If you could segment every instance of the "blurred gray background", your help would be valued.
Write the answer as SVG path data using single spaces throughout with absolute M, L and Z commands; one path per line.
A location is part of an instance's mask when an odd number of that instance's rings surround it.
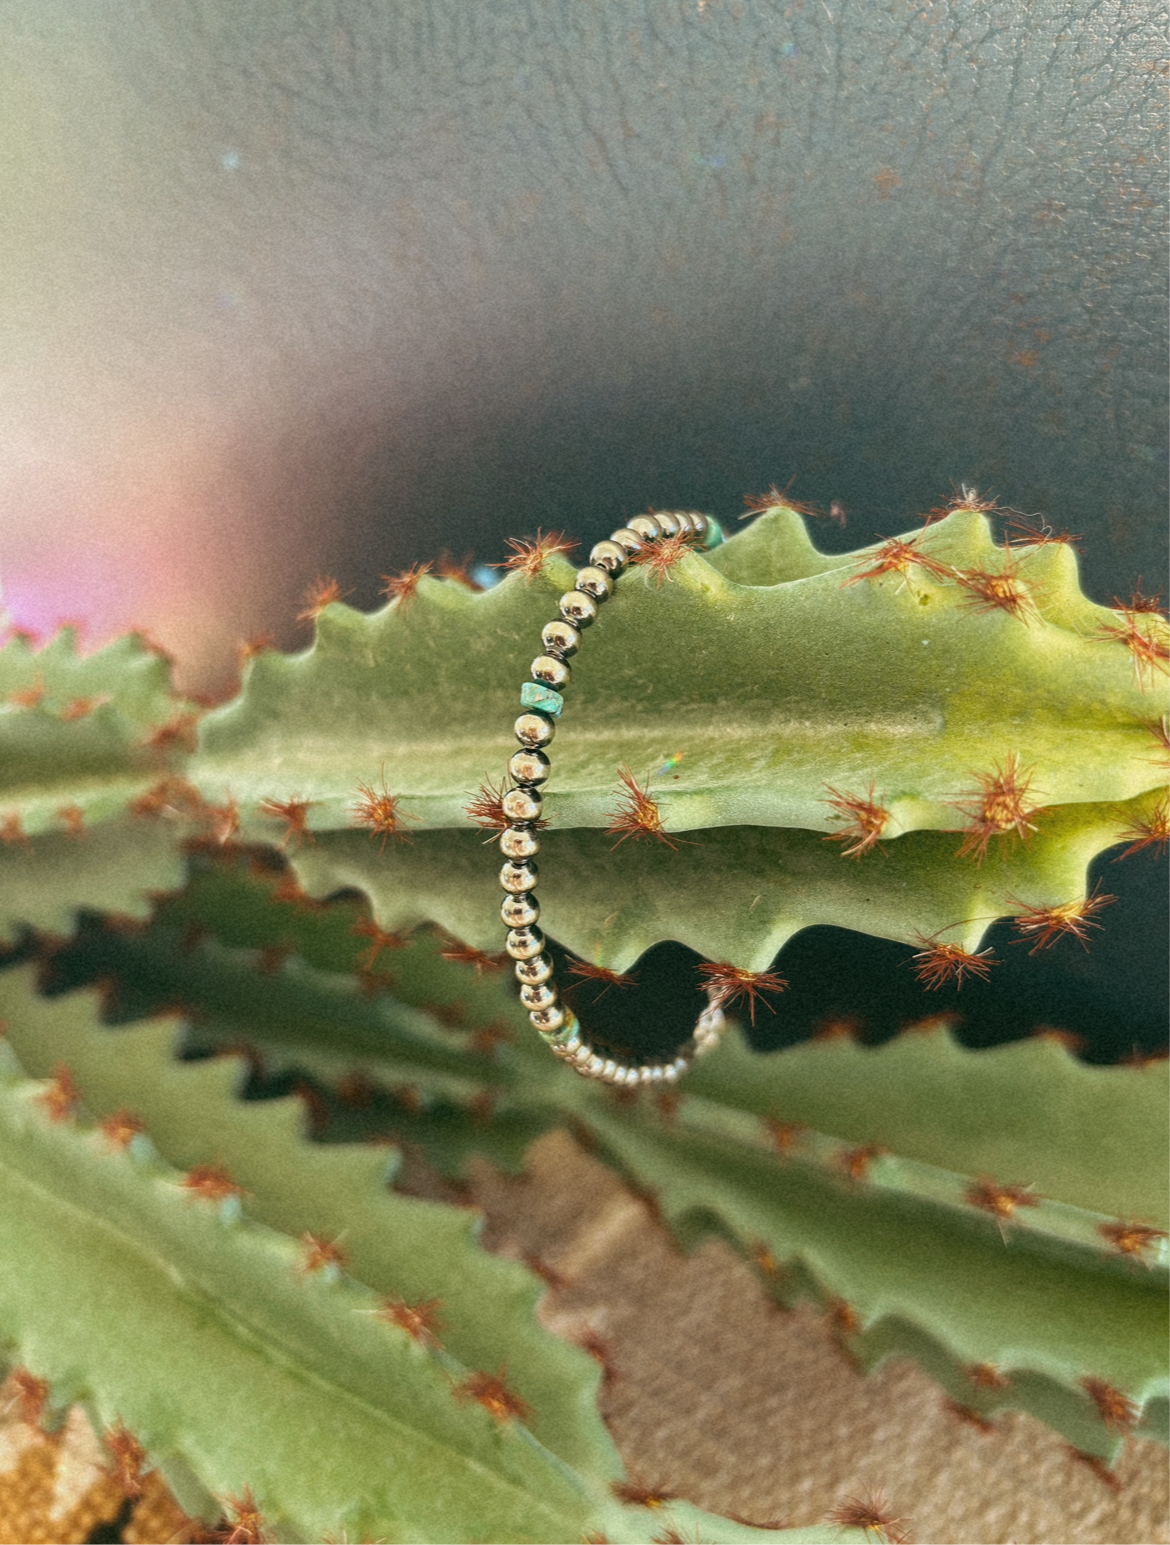
M 336 573 L 361 605 L 375 602 L 378 572 L 449 548 L 497 558 L 505 536 L 554 524 L 591 539 L 647 503 L 697 505 L 734 520 L 747 493 L 791 480 L 795 498 L 842 504 L 850 523 L 821 540 L 851 546 L 905 526 L 964 481 L 1084 536 L 1088 587 L 1100 599 L 1156 586 L 1165 564 L 1164 11 L 1132 2 L 926 4 L 827 0 L 430 0 L 0 0 L 0 558 L 17 618 L 43 627 L 61 612 L 85 612 L 95 630 L 145 621 L 176 651 L 189 678 L 208 685 L 230 673 L 236 636 L 274 627 L 287 641 L 298 596 L 319 570 Z

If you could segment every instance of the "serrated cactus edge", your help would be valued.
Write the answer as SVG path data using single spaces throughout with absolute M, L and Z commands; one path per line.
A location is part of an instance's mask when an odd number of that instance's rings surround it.
M 755 1056 L 733 1034 L 669 1096 L 614 1097 L 560 1066 L 531 1033 L 500 959 L 495 849 L 511 722 L 533 642 L 573 573 L 557 540 L 516 541 L 504 581 L 485 592 L 418 567 L 388 581 L 384 608 L 359 614 L 327 583 L 310 600 L 314 641 L 297 655 L 248 649 L 240 694 L 212 711 L 172 693 L 166 658 L 133 635 L 85 656 L 68 629 L 41 648 L 16 635 L 0 651 L 0 933 L 15 968 L 0 976 L 0 1326 L 10 1367 L 57 1410 L 75 1399 L 172 1478 L 183 1509 L 233 1521 L 234 1538 L 862 1540 L 883 1533 L 862 1507 L 795 1531 L 740 1525 L 677 1502 L 649 1517 L 596 1411 L 597 1364 L 539 1325 L 537 1277 L 482 1250 L 471 1214 L 389 1188 L 405 1144 L 456 1181 L 474 1154 L 515 1169 L 538 1134 L 566 1123 L 650 1198 L 684 1247 L 715 1226 L 741 1250 L 776 1299 L 814 1298 L 858 1362 L 911 1355 L 968 1411 L 1030 1410 L 1095 1462 L 1110 1463 L 1128 1431 L 1166 1437 L 1166 1084 L 1156 1067 L 1087 1067 L 1051 1037 L 970 1053 L 940 1025 L 871 1051 L 841 1039 Z M 769 495 L 753 523 L 707 553 L 680 550 L 628 577 L 573 674 L 540 836 L 542 927 L 606 983 L 666 938 L 696 949 L 731 1012 L 781 988 L 773 957 L 799 930 L 824 922 L 912 945 L 924 988 L 992 971 L 985 933 L 999 919 L 1034 953 L 1068 936 L 1087 944 L 1110 897 L 1086 877 L 1101 852 L 1166 848 L 1166 620 L 1142 598 L 1102 608 L 1081 594 L 1072 545 L 1034 530 L 996 543 L 991 507 L 963 500 L 917 529 L 844 555 L 818 552 L 797 512 Z

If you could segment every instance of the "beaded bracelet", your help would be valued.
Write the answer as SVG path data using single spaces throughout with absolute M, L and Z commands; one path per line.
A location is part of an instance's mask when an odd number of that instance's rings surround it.
M 625 1087 L 673 1084 L 698 1056 L 713 1048 L 724 1026 L 723 1010 L 712 992 L 689 1040 L 670 1061 L 628 1062 L 596 1051 L 583 1034 L 573 1011 L 560 1005 L 543 933 L 536 927 L 540 912 L 535 896 L 537 865 L 532 861 L 539 848 L 536 826 L 542 815 L 541 785 L 548 779 L 551 764 L 543 748 L 551 742 L 571 673 L 568 659 L 578 651 L 582 631 L 593 623 L 601 605 L 613 595 L 617 580 L 631 561 L 653 544 L 679 535 L 710 549 L 724 540 L 719 524 L 700 513 L 672 512 L 638 516 L 591 549 L 588 565 L 578 571 L 574 589 L 560 597 L 560 616 L 542 628 L 543 652 L 532 663 L 530 680 L 522 685 L 520 700 L 524 711 L 514 723 L 520 747 L 507 766 L 515 786 L 503 796 L 503 811 L 510 824 L 500 834 L 500 846 L 506 857 L 499 879 L 506 894 L 500 913 L 508 931 L 505 950 L 514 959 L 521 997 L 533 1025 L 554 1052 L 582 1075 Z

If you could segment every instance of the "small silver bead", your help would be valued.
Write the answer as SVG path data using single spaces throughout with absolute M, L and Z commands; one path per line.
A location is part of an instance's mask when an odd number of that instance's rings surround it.
M 531 1011 L 548 1010 L 555 1006 L 557 1002 L 557 993 L 555 988 L 547 984 L 525 985 L 521 987 L 519 997 L 525 1007 Z
M 529 861 L 513 862 L 509 860 L 500 869 L 500 882 L 503 889 L 513 894 L 527 892 L 536 887 L 538 875 L 537 866 Z
M 595 1078 L 599 1077 L 605 1064 L 605 1059 L 595 1053 L 591 1053 L 586 1061 L 581 1065 L 586 1075 Z
M 615 579 L 619 576 L 627 565 L 628 559 L 626 552 L 619 544 L 611 539 L 598 542 L 591 550 L 589 556 L 590 565 L 603 569 Z
M 690 511 L 674 511 L 670 514 L 678 522 L 680 533 L 690 536 L 698 535 L 700 529 L 696 522 L 698 518 Z
M 530 1012 L 529 1018 L 534 1028 L 543 1033 L 555 1032 L 560 1030 L 566 1021 L 566 1012 L 558 1004 L 551 1007 Z
M 559 608 L 564 619 L 578 629 L 588 627 L 596 618 L 598 611 L 597 603 L 592 596 L 582 591 L 575 590 L 566 593 L 561 597 Z
M 534 897 L 527 893 L 519 893 L 506 896 L 501 906 L 500 913 L 502 921 L 510 929 L 520 928 L 530 926 L 538 921 L 540 913 L 539 904 Z
M 692 523 L 696 535 L 702 537 L 706 535 L 709 525 L 709 520 L 705 513 L 696 511 L 692 511 L 687 513 Z
M 534 985 L 548 981 L 553 974 L 553 964 L 547 955 L 539 954 L 529 959 L 515 961 L 514 974 L 521 983 Z
M 505 793 L 502 800 L 503 813 L 513 822 L 532 822 L 541 818 L 543 806 L 543 800 L 538 792 L 525 788 L 517 788 Z
M 672 512 L 655 512 L 654 518 L 663 536 L 669 538 L 677 535 L 685 529 L 677 515 Z
M 629 527 L 621 527 L 612 533 L 609 540 L 622 549 L 628 559 L 640 552 L 645 545 L 644 540 L 638 533 Z
M 567 621 L 560 619 L 546 624 L 542 630 L 542 642 L 546 650 L 553 651 L 566 658 L 576 653 L 580 646 L 581 639 L 579 631 Z
M 550 719 L 538 713 L 529 711 L 521 714 L 515 722 L 515 733 L 518 740 L 527 748 L 538 748 L 551 742 L 555 732 L 555 725 Z
M 539 840 L 529 826 L 511 826 L 500 832 L 500 849 L 508 857 L 514 859 L 525 859 L 533 857 L 539 850 Z
M 551 655 L 541 654 L 533 660 L 530 671 L 533 680 L 559 690 L 569 683 L 571 675 L 571 669 L 565 661 Z
M 611 1059 L 605 1059 L 597 1076 L 603 1081 L 613 1083 L 619 1068 L 615 1060 Z
M 598 603 L 607 599 L 613 594 L 614 582 L 606 570 L 596 566 L 585 566 L 577 572 L 575 589 L 589 595 Z
M 634 532 L 643 542 L 657 542 L 663 534 L 662 530 L 653 516 L 647 515 L 639 515 L 630 520 L 627 528 Z
M 509 956 L 516 960 L 526 960 L 536 957 L 544 950 L 545 940 L 541 930 L 531 927 L 510 930 L 506 939 L 505 948 Z
M 528 749 L 515 752 L 508 762 L 508 772 L 520 784 L 533 785 L 542 783 L 548 779 L 551 764 L 548 757 L 541 750 Z

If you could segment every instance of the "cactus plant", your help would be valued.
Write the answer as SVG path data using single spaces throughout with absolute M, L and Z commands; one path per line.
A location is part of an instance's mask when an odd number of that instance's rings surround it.
M 0 1322 L 13 1362 L 134 1432 L 194 1513 L 246 1495 L 290 1539 L 352 1529 L 392 1538 L 648 1538 L 647 1512 L 622 1499 L 621 1465 L 595 1409 L 596 1367 L 535 1320 L 538 1280 L 481 1250 L 465 1213 L 387 1190 L 388 1154 L 356 1140 L 410 1143 L 453 1178 L 476 1152 L 515 1169 L 537 1133 L 567 1121 L 657 1202 L 682 1244 L 715 1227 L 745 1252 L 777 1299 L 811 1295 L 833 1312 L 843 1343 L 868 1367 L 894 1353 L 913 1356 L 967 1409 L 1027 1409 L 1106 1463 L 1128 1430 L 1166 1436 L 1164 1084 L 1153 1067 L 1088 1067 L 1050 1037 L 973 1053 L 937 1023 L 875 1051 L 838 1038 L 760 1057 L 731 1036 L 668 1097 L 617 1095 L 579 1081 L 537 1042 L 493 953 L 501 937 L 490 835 L 526 651 L 572 574 L 555 543 L 517 544 L 514 572 L 485 592 L 415 571 L 388 582 L 388 606 L 365 616 L 322 594 L 310 649 L 251 658 L 239 697 L 209 712 L 169 694 L 165 665 L 141 638 L 81 658 L 67 631 L 40 650 L 18 636 L 0 652 L 0 918 L 20 967 L 1 978 L 0 1160 L 5 1170 Z M 799 930 L 824 922 L 916 946 L 924 984 L 989 971 L 983 935 L 1005 916 L 1029 948 L 1088 931 L 1104 899 L 1086 890 L 1087 864 L 1110 846 L 1165 842 L 1164 621 L 1143 606 L 1100 608 L 1080 594 L 1072 548 L 1057 540 L 997 545 L 985 510 L 962 504 L 924 529 L 845 556 L 818 552 L 797 512 L 779 502 L 713 552 L 683 551 L 625 586 L 576 671 L 542 832 L 542 924 L 589 976 L 611 984 L 663 939 L 704 954 L 727 1008 L 750 1020 L 778 950 Z M 762 1538 L 762 1531 L 673 1503 L 668 1527 L 721 1539 Z M 860 1539 L 842 1524 L 766 1537 Z M 631 837 L 629 796 L 654 817 Z

